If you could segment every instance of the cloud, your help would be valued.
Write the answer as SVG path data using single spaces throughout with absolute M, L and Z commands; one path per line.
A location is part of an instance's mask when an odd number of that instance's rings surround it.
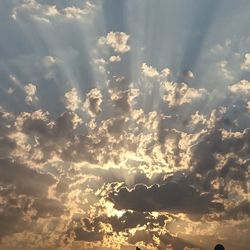
M 64 207 L 58 200 L 45 198 L 37 198 L 39 199 L 35 199 L 32 205 L 32 208 L 36 210 L 36 214 L 37 218 L 56 217 L 63 215 L 64 211 Z
M 85 21 L 87 16 L 93 12 L 96 6 L 87 0 L 82 7 L 77 7 L 73 5 L 65 7 L 61 9 L 58 8 L 58 5 L 52 5 L 44 3 L 41 3 L 35 0 L 31 0 L 27 1 L 23 0 L 21 4 L 15 6 L 12 11 L 12 15 L 11 15 L 14 20 L 23 19 L 28 17 L 37 22 L 43 24 L 47 24 L 55 22 L 60 22 L 74 20 Z
M 194 79 L 195 78 L 193 72 L 190 70 L 185 70 L 181 72 L 181 75 L 182 77 Z
M 163 87 L 166 92 L 165 93 L 163 97 L 163 100 L 171 107 L 180 106 L 185 104 L 189 104 L 195 101 L 201 100 L 205 98 L 207 92 L 204 88 L 198 89 L 188 87 L 188 85 L 184 83 L 182 83 L 168 82 L 168 81 L 163 83 Z
M 115 205 L 119 209 L 129 209 L 142 212 L 143 211 L 165 211 L 174 213 L 201 214 L 211 212 L 215 210 L 221 211 L 223 209 L 223 205 L 218 203 L 212 202 L 212 197 L 209 195 L 200 193 L 191 186 L 179 183 L 169 182 L 165 184 L 160 186 L 158 185 L 154 185 L 150 187 L 143 185 L 137 185 L 131 190 L 124 188 L 120 189 L 118 193 L 111 195 L 111 198 Z
M 173 236 L 167 232 L 166 231 L 163 235 L 157 232 L 152 232 L 144 230 L 137 230 L 134 234 L 129 237 L 129 240 L 128 238 L 129 243 L 136 244 L 141 246 L 141 248 L 145 248 L 149 247 L 149 249 L 156 249 L 154 248 L 161 249 L 171 250 L 196 249 L 200 249 L 200 248 L 193 244 L 174 236 Z
M 106 44 L 107 45 L 114 49 L 115 52 L 122 53 L 122 54 L 127 52 L 130 51 L 130 46 L 126 43 L 128 43 L 129 35 L 123 32 L 109 32 L 106 37 L 100 37 L 98 41 L 98 44 L 101 46 Z
M 80 228 L 76 228 L 74 231 L 75 235 L 75 239 L 78 241 L 85 241 L 90 242 L 95 241 L 93 242 L 97 241 L 101 241 L 103 239 L 103 235 L 105 235 L 101 232 L 90 231 L 86 231 Z
M 64 96 L 65 98 L 65 105 L 68 110 L 73 111 L 77 110 L 79 107 L 81 101 L 78 95 L 78 93 L 76 89 L 77 88 L 72 88 L 70 91 L 66 92 Z
M 86 5 L 82 8 L 78 8 L 74 6 L 64 8 L 63 11 L 64 14 L 66 18 L 71 19 L 79 19 L 77 20 L 83 19 L 90 13 L 95 9 L 95 5 L 92 3 L 88 1 L 84 4 Z
M 28 83 L 28 84 L 24 86 L 24 90 L 27 95 L 25 98 L 25 102 L 29 105 L 32 105 L 36 100 L 37 102 L 38 98 L 36 95 L 37 89 L 36 85 L 35 85 L 32 83 Z
M 101 91 L 96 88 L 91 90 L 89 91 L 91 92 L 87 93 L 85 102 L 84 102 L 83 106 L 85 110 L 91 117 L 95 117 L 96 116 L 102 111 L 101 108 L 102 100 L 102 96 Z
M 145 63 L 143 63 L 141 68 L 142 70 L 142 72 L 145 76 L 150 77 L 155 77 L 159 76 L 159 74 L 157 70 L 151 66 L 149 66 Z
M 39 228 L 43 228 L 42 236 L 47 237 L 54 242 L 58 242 L 57 238 L 63 238 L 71 246 L 77 242 L 92 244 L 97 247 L 101 244 L 108 245 L 107 241 L 112 242 L 119 236 L 123 235 L 116 247 L 126 243 L 135 244 L 140 241 L 145 248 L 151 244 L 159 248 L 171 244 L 174 249 L 182 249 L 186 246 L 195 246 L 174 236 L 170 223 L 177 224 L 177 219 L 180 215 L 192 228 L 201 220 L 213 233 L 208 221 L 216 223 L 232 219 L 240 222 L 248 213 L 243 201 L 246 200 L 247 166 L 249 165 L 247 159 L 249 132 L 246 128 L 241 132 L 230 132 L 231 123 L 225 121 L 226 118 L 234 120 L 237 116 L 232 105 L 226 108 L 221 107 L 206 114 L 194 110 L 186 122 L 187 126 L 178 128 L 170 123 L 179 119 L 176 115 L 165 115 L 157 111 L 147 113 L 134 106 L 133 100 L 139 94 L 139 90 L 130 88 L 126 81 L 121 79 L 109 83 L 108 92 L 95 88 L 86 94 L 85 109 L 90 114 L 90 118 L 96 125 L 90 128 L 88 121 L 83 123 L 81 115 L 71 111 L 67 111 L 54 118 L 46 111 L 23 112 L 16 116 L 10 113 L 2 112 L 0 123 L 6 137 L 2 139 L 5 146 L 3 157 L 9 156 L 16 160 L 14 166 L 10 161 L 0 174 L 3 179 L 5 188 L 9 187 L 13 194 L 27 196 L 28 209 L 17 215 L 18 227 L 10 222 L 10 231 L 3 232 L 3 237 L 10 236 L 10 232 L 19 232 L 24 238 L 23 231 L 27 226 L 28 232 L 34 234 Z M 48 227 L 53 228 L 53 235 L 49 236 L 45 233 Z M 38 226 L 29 226 L 34 221 L 40 221 Z M 29 223 L 23 219 L 29 215 Z M 76 221 L 71 219 L 75 216 L 80 219 Z M 180 115 L 182 111 L 176 110 L 176 114 Z M 115 204 L 107 207 L 107 202 Z M 149 232 L 146 236 L 139 232 Z M 179 97 L 185 96 L 185 90 Z M 235 100 L 232 94 L 230 102 Z M 20 178 L 27 181 L 21 183 Z
M 151 78 L 155 78 L 159 80 L 164 80 L 164 78 L 169 78 L 171 75 L 171 70 L 169 68 L 165 68 L 160 71 L 160 72 L 155 68 L 146 64 L 147 63 L 143 63 L 141 67 L 142 72 L 144 76 Z
M 170 76 L 171 74 L 171 70 L 168 68 L 163 68 L 165 69 L 161 70 L 160 75 L 162 78 L 166 78 Z
M 228 68 L 228 61 L 224 60 L 219 62 L 217 63 L 219 64 L 217 64 L 219 68 L 220 71 L 225 78 L 226 79 L 230 81 L 232 81 L 234 78 L 232 74 Z
M 116 32 L 125 28 L 115 15 L 110 15 L 110 3 L 101 4 L 97 1 L 39 0 L 2 1 L 0 10 L 1 32 L 7 36 L 1 36 L 0 85 L 0 222 L 0 248 L 7 249 L 59 248 L 80 249 L 134 249 L 136 244 L 143 249 L 200 249 L 204 246 L 211 249 L 216 237 L 230 243 L 235 236 L 239 249 L 248 249 L 249 219 L 248 185 L 249 181 L 249 92 L 247 80 L 232 83 L 230 75 L 237 79 L 247 79 L 248 55 L 242 60 L 249 39 L 236 36 L 239 42 L 229 41 L 217 46 L 209 55 L 201 53 L 194 73 L 188 70 L 176 75 L 178 62 L 182 55 L 177 51 L 183 51 L 176 40 L 171 39 L 148 39 L 132 29 L 130 33 Z M 153 49 L 157 43 L 167 53 L 163 60 L 157 61 Z M 37 105 L 28 106 L 23 103 L 24 93 L 28 102 Z M 172 40 L 176 49 L 173 55 L 169 46 Z M 204 48 L 214 47 L 210 38 Z M 22 84 L 30 81 L 35 82 L 30 86 Z M 40 99 L 39 103 L 34 102 L 37 95 Z M 15 20 L 10 22 L 10 14 Z M 161 40 L 167 45 L 161 46 Z
M 43 59 L 43 63 L 46 67 L 50 67 L 54 65 L 55 63 L 56 65 L 56 59 L 54 57 L 50 56 L 45 56 Z
M 10 87 L 7 91 L 8 94 L 11 95 L 14 93 L 14 92 L 13 88 Z
M 241 70 L 250 71 L 250 53 L 246 53 L 244 59 L 244 61 L 241 65 Z
M 110 62 L 120 62 L 121 61 L 121 57 L 119 56 L 112 56 L 109 58 Z
M 119 113 L 125 112 L 126 114 L 130 109 L 130 105 L 128 100 L 129 96 L 129 92 L 127 91 L 110 91 L 111 95 L 110 95 L 114 105 L 115 109 Z
M 30 83 L 26 85 L 25 84 L 24 89 L 25 91 L 28 96 L 34 96 L 36 93 L 37 89 L 35 85 L 31 83 Z
M 250 93 L 250 82 L 246 80 L 241 80 L 241 81 L 237 83 L 230 86 L 229 85 L 229 89 L 232 93 L 244 95 L 249 95 Z
M 250 101 L 248 101 L 247 104 L 247 108 L 250 113 Z
M 35 0 L 31 0 L 29 1 L 23 1 L 21 5 L 15 7 L 12 11 L 12 18 L 15 20 L 17 20 L 19 16 L 25 13 L 27 13 L 31 14 L 33 19 L 42 22 L 49 23 L 51 18 L 53 18 L 59 15 L 59 13 L 56 7 L 57 6 L 44 5 L 40 4 L 36 1 Z
M 7 207 L 2 206 L 3 208 L 3 209 L 0 213 L 1 224 L 0 231 L 0 238 L 1 238 L 6 235 L 9 235 L 15 233 L 21 232 L 23 229 L 24 224 L 22 218 L 22 209 L 21 209 L 17 207 L 11 207 L 5 206 Z
M 39 197 L 46 197 L 48 190 L 49 186 L 55 183 L 55 179 L 51 175 L 47 174 L 42 174 L 33 169 L 31 169 L 26 166 L 19 163 L 13 162 L 9 159 L 0 159 L 0 172 L 1 174 L 0 181 L 6 185 L 13 185 L 15 189 L 17 194 L 25 194 L 30 196 Z

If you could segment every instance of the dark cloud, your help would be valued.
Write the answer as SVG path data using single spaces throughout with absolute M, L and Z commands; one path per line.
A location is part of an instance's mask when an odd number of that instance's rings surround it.
M 168 233 L 165 233 L 164 235 L 157 232 L 153 232 L 142 230 L 137 230 L 133 236 L 131 235 L 128 240 L 130 244 L 137 244 L 140 242 L 142 242 L 146 244 L 152 244 L 156 249 L 160 250 L 164 250 L 168 248 L 172 248 L 175 250 L 182 250 L 186 248 L 196 248 L 198 247 L 197 246 L 193 244 L 181 239 L 177 237 L 172 236 Z M 159 244 L 156 243 L 153 239 L 154 237 L 159 239 Z M 202 248 L 197 248 L 199 249 L 201 249 Z
M 131 191 L 126 188 L 121 188 L 118 193 L 111 194 L 111 198 L 115 205 L 119 209 L 129 209 L 142 212 L 143 211 L 166 211 L 174 213 L 184 213 L 191 214 L 196 213 L 201 214 L 210 212 L 215 211 L 220 211 L 223 209 L 223 205 L 219 203 L 213 202 L 210 194 L 200 193 L 192 187 L 187 185 L 183 185 L 179 183 L 169 182 L 163 185 L 154 185 L 150 187 L 143 185 L 138 184 Z
M 10 207 L 6 208 L 6 207 L 3 209 L 5 210 L 0 212 L 1 227 L 0 228 L 0 239 L 4 236 L 9 234 L 16 233 L 22 231 L 23 231 L 23 222 L 22 217 L 23 219 L 23 214 L 22 209 L 13 207 Z
M 126 231 L 126 232 L 130 229 L 137 227 L 146 226 L 148 230 L 152 229 L 157 225 L 159 229 L 165 226 L 165 220 L 168 220 L 170 217 L 164 215 L 155 217 L 151 214 L 147 212 L 127 211 L 119 218 L 114 216 L 109 218 L 103 218 L 102 221 L 104 221 L 112 225 L 114 231 L 117 232 L 122 232 Z
M 0 231 L 0 241 L 4 236 L 11 235 L 15 233 L 20 233 L 27 229 L 29 225 L 29 224 L 26 219 L 25 216 L 32 201 L 32 198 L 26 195 L 20 195 L 16 194 L 15 189 L 12 184 L 6 185 L 0 181 L 1 185 L 0 192 L 0 199 L 4 199 L 4 202 L 1 202 L 0 207 L 0 218 L 1 222 Z
M 35 199 L 32 205 L 32 208 L 36 209 L 37 213 L 36 215 L 38 218 L 43 217 L 58 217 L 64 213 L 64 207 L 58 200 L 45 198 L 41 198 L 39 199 Z
M 55 183 L 56 181 L 51 175 L 42 173 L 16 162 L 9 159 L 0 159 L 0 182 L 6 185 L 13 185 L 17 194 L 25 194 L 31 196 L 46 197 L 47 195 L 49 186 Z
M 101 241 L 103 238 L 103 233 L 99 232 L 101 233 L 95 232 L 94 231 L 92 232 L 86 231 L 80 228 L 77 228 L 74 230 L 75 234 L 75 239 L 78 241 L 86 241 L 90 242 L 95 241 Z
M 0 158 L 6 157 L 10 157 L 10 155 L 12 151 L 16 146 L 16 145 L 15 141 L 11 139 L 6 136 L 2 136 L 4 137 L 0 137 Z
M 228 209 L 225 214 L 222 215 L 222 218 L 227 220 L 230 219 L 237 220 L 241 218 L 246 218 L 250 216 L 250 202 L 248 200 L 244 200 L 238 205 L 232 208 Z
M 101 249 L 133 249 L 136 244 L 161 250 L 171 247 L 175 250 L 201 248 L 187 241 L 197 242 L 211 250 L 211 242 L 221 238 L 228 242 L 236 249 L 248 249 L 249 219 L 250 214 L 248 197 L 249 185 L 250 119 L 249 86 L 246 55 L 250 40 L 244 29 L 235 29 L 249 23 L 248 5 L 245 0 L 239 2 L 223 1 L 218 6 L 200 2 L 197 6 L 178 0 L 166 8 L 164 1 L 154 4 L 140 1 L 125 3 L 121 1 L 109 0 L 103 5 L 101 1 L 65 0 L 10 0 L 0 2 L 0 56 L 0 248 L 8 250 L 68 248 Z M 210 19 L 210 13 L 204 14 L 207 6 L 213 11 L 215 26 Z M 208 30 L 211 38 L 202 33 L 202 25 Z M 110 63 L 110 58 L 119 59 L 120 63 Z M 167 18 L 163 28 L 161 16 Z M 198 53 L 194 53 L 199 36 Z M 156 19 L 152 10 L 159 14 Z M 125 22 L 128 16 L 131 22 Z M 186 15 L 179 15 L 183 10 Z

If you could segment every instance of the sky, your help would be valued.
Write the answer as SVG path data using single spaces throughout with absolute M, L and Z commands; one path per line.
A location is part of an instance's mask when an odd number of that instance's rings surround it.
M 248 250 L 250 243 L 250 202 L 249 189 L 250 157 L 250 0 L 38 0 L 0 0 L 0 250 L 74 250 L 78 249 L 95 250 L 132 250 L 137 246 L 144 250 L 210 250 L 218 243 L 222 243 L 227 250 Z

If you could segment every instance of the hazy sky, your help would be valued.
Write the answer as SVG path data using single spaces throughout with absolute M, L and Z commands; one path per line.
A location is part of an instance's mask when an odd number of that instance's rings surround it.
M 249 196 L 250 180 L 250 0 L 30 0 L 0 0 L 0 250 L 75 250 L 79 249 L 108 250 L 131 250 L 138 246 L 143 250 L 210 250 L 218 242 L 223 243 L 227 250 L 248 250 L 250 243 L 250 205 Z

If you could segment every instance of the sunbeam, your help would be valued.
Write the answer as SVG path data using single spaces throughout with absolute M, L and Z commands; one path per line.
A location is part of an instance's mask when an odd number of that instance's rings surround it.
M 250 20 L 250 2 L 246 0 L 214 0 L 208 1 L 186 0 L 49 0 L 1 0 L 0 6 L 0 250 L 74 250 L 78 249 L 95 250 L 205 250 L 214 249 L 215 244 L 223 244 L 226 250 L 249 250 L 250 206 L 249 200 L 250 142 L 250 33 L 248 27 Z

